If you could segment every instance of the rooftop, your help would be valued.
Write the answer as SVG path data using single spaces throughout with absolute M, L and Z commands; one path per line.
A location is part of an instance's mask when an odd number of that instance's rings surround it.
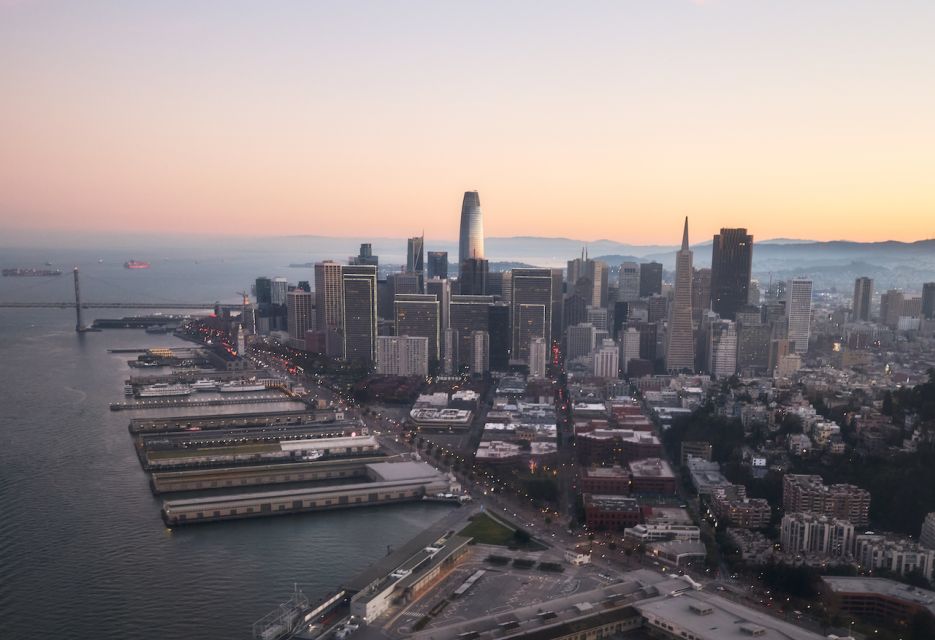
M 822 581 L 835 593 L 864 594 L 868 593 L 897 599 L 926 608 L 935 616 L 935 592 L 883 578 L 865 577 L 821 576 Z

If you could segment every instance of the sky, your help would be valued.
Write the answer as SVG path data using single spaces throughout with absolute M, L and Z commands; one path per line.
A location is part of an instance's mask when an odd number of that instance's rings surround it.
M 694 243 L 725 227 L 746 226 L 756 238 L 915 240 L 935 237 L 935 2 L 652 0 L 599 2 L 307 1 L 94 1 L 0 0 L 0 233 L 210 233 L 256 235 L 298 234 L 456 238 L 462 192 L 479 189 L 487 236 L 538 235 L 635 243 L 678 243 L 683 216 L 690 216 Z

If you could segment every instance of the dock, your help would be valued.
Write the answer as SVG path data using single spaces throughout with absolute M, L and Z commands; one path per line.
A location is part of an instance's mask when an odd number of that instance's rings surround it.
M 343 413 L 329 410 L 318 410 L 299 409 L 292 410 L 256 413 L 217 414 L 198 416 L 151 417 L 131 419 L 128 427 L 131 434 L 158 433 L 180 431 L 192 431 L 243 428 L 312 423 L 326 423 L 344 419 Z
M 271 394 L 265 393 L 262 395 L 246 397 L 240 396 L 232 398 L 198 399 L 192 399 L 188 397 L 165 397 L 148 400 L 138 400 L 114 402 L 110 404 L 110 411 L 139 410 L 166 408 L 186 408 L 216 406 L 228 406 L 244 404 L 267 404 L 277 402 L 297 401 L 295 399 L 281 393 Z
M 374 481 L 356 484 L 231 495 L 227 496 L 164 501 L 161 514 L 167 526 L 210 522 L 223 520 L 294 514 L 304 512 L 349 508 L 421 500 L 425 494 L 448 490 L 448 483 L 444 475 L 422 462 L 385 462 L 366 465 L 368 476 Z

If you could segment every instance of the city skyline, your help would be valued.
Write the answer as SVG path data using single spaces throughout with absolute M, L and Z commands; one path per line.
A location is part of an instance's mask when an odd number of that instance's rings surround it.
M 931 4 L 910 2 L 896 11 L 869 3 L 847 3 L 846 10 L 804 2 L 762 7 L 740 2 L 673 2 L 636 6 L 594 4 L 580 9 L 540 3 L 532 13 L 525 5 L 413 6 L 406 13 L 375 2 L 364 11 L 342 5 L 306 4 L 267 13 L 251 5 L 177 5 L 177 10 L 102 3 L 93 11 L 61 10 L 57 3 L 34 1 L 0 3 L 0 84 L 9 98 L 0 107 L 5 143 L 0 151 L 0 230 L 182 232 L 248 235 L 309 234 L 344 236 L 358 228 L 382 237 L 401 225 L 432 238 L 455 238 L 456 194 L 470 188 L 484 193 L 487 237 L 537 234 L 625 239 L 638 244 L 666 242 L 670 229 L 688 214 L 699 237 L 710 237 L 721 227 L 747 227 L 759 238 L 914 240 L 935 237 L 926 158 L 935 136 L 928 116 L 935 101 L 929 77 Z M 476 47 L 477 29 L 461 29 L 462 24 L 484 24 L 482 52 Z

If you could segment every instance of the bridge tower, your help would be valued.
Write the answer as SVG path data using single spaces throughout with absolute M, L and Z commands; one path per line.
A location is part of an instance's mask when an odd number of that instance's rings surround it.
M 82 332 L 83 328 L 80 296 L 79 275 L 79 270 L 77 266 L 73 269 L 75 298 L 76 320 L 76 332 Z

